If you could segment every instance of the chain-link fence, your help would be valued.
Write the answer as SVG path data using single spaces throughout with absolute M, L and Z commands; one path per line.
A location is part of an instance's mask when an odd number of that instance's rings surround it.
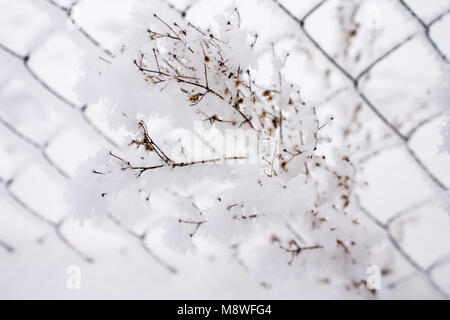
M 22 160 L 17 163 L 2 166 L 0 181 L 4 188 L 5 199 L 1 209 L 0 248 L 2 261 L 12 260 L 31 241 L 44 241 L 50 234 L 86 264 L 96 265 L 98 259 L 88 243 L 80 242 L 70 225 L 71 218 L 58 212 L 59 208 L 49 204 L 58 196 L 49 190 L 29 190 L 28 185 L 38 186 L 48 178 L 57 186 L 63 186 L 73 173 L 73 166 L 66 164 L 73 161 L 71 155 L 79 150 L 71 150 L 69 140 L 65 136 L 68 123 L 94 141 L 96 145 L 108 145 L 115 149 L 118 145 L 96 117 L 91 105 L 72 97 L 70 93 L 60 91 L 61 83 L 47 80 L 48 71 L 38 67 L 42 59 L 59 59 L 56 53 L 47 57 L 40 52 L 41 45 L 54 35 L 56 29 L 66 27 L 61 23 L 48 20 L 42 23 L 52 25 L 35 33 L 30 29 L 31 46 L 21 49 L 15 42 L 7 43 L 0 39 L 0 54 L 1 68 L 8 66 L 8 71 L 0 75 L 0 117 L 2 141 L 12 144 L 12 153 L 19 153 Z M 340 63 L 315 37 L 307 22 L 320 13 L 330 0 L 319 1 L 305 13 L 296 16 L 282 1 L 273 0 L 277 10 L 284 12 L 286 19 L 294 21 L 298 26 L 298 30 L 309 42 L 316 54 L 324 58 L 330 69 L 343 75 L 345 79 L 344 90 L 352 90 L 358 96 L 363 108 L 368 108 L 376 119 L 382 123 L 394 137 L 395 143 L 394 148 L 405 148 L 413 169 L 423 174 L 436 188 L 427 199 L 418 201 L 412 198 L 406 209 L 391 215 L 386 219 L 380 219 L 377 212 L 371 212 L 362 201 L 363 212 L 385 233 L 393 248 L 410 267 L 410 271 L 391 282 L 388 288 L 393 289 L 397 286 L 418 278 L 425 281 L 438 296 L 448 300 L 450 293 L 446 284 L 450 252 L 441 253 L 426 263 L 422 263 L 405 247 L 400 238 L 393 230 L 395 225 L 413 215 L 416 211 L 432 202 L 441 190 L 446 190 L 447 186 L 422 158 L 420 153 L 409 144 L 414 136 L 420 133 L 421 128 L 436 119 L 436 115 L 424 117 L 405 132 L 384 113 L 383 108 L 369 98 L 359 84 L 375 68 L 416 38 L 426 39 L 422 44 L 432 50 L 435 58 L 444 64 L 448 63 L 447 55 L 432 37 L 432 29 L 450 15 L 450 9 L 443 11 L 427 22 L 403 0 L 391 0 L 399 3 L 396 10 L 401 10 L 415 22 L 415 30 L 371 62 L 355 75 Z M 74 11 L 83 1 L 40 0 L 39 10 L 50 13 L 48 18 L 57 21 L 64 20 L 75 27 L 67 36 L 76 38 L 83 48 L 95 55 L 113 56 L 111 52 L 74 17 Z M 21 124 L 21 118 L 4 112 L 10 103 L 15 108 L 21 108 L 21 103 L 16 101 L 10 87 L 16 77 L 21 79 L 23 93 L 31 92 L 31 106 L 53 104 L 65 120 L 50 130 L 45 123 L 29 128 Z M 136 230 L 126 225 L 117 216 L 111 215 L 107 217 L 116 230 L 117 237 L 128 237 L 141 251 L 141 255 L 147 255 L 161 265 L 171 274 L 177 272 L 177 267 L 154 252 L 147 230 Z M 189 18 L 188 12 L 198 4 L 194 2 L 180 7 L 165 3 L 183 18 Z M 21 222 L 15 225 L 16 211 L 24 212 L 24 220 L 33 219 L 32 231 L 21 229 Z M 379 149 L 369 156 L 374 157 L 394 147 L 379 145 Z M 331 104 L 342 90 L 338 89 L 325 100 Z M 39 173 L 29 173 L 29 167 L 39 168 Z M 52 208 L 50 213 L 38 198 Z M 14 114 L 29 111 L 16 109 Z M 62 83 L 66 75 L 60 74 Z M 55 68 L 62 62 L 55 61 Z M 44 130 L 46 134 L 40 134 L 38 130 Z M 8 292 L 0 292 L 4 296 L 8 296 Z M 450 248 L 444 243 L 445 250 Z M 434 237 L 428 233 L 425 237 Z M 15 235 L 11 238 L 12 230 Z

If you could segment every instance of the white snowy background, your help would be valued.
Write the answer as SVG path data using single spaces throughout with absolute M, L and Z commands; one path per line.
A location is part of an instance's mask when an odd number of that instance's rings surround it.
M 89 298 L 155 299 L 256 298 L 279 299 L 312 298 L 346 298 L 345 290 L 330 287 L 326 295 L 314 285 L 298 284 L 291 279 L 273 284 L 263 284 L 251 278 L 232 249 L 218 254 L 204 242 L 196 255 L 182 255 L 167 249 L 161 242 L 159 228 L 128 226 L 112 216 L 78 225 L 69 215 L 65 187 L 80 163 L 101 148 L 114 143 L 117 133 L 110 130 L 105 122 L 104 106 L 90 103 L 75 90 L 82 73 L 82 63 L 88 58 L 96 58 L 114 49 L 128 23 L 129 13 L 136 0 L 123 0 L 0 0 L 0 298 L 59 298 L 66 299 Z M 303 33 L 296 22 L 272 1 L 254 0 L 237 1 L 174 0 L 170 3 L 159 0 L 150 0 L 171 6 L 177 16 L 181 15 L 201 26 L 206 26 L 231 3 L 238 6 L 244 25 L 261 33 L 261 41 L 274 41 L 279 50 L 292 51 L 287 67 L 289 76 L 302 86 L 304 98 L 326 113 L 336 113 L 336 124 L 348 122 L 355 107 L 361 104 L 362 123 L 374 132 L 371 151 L 375 154 L 366 157 L 362 174 L 368 185 L 359 193 L 365 221 L 379 231 L 379 243 L 386 243 L 386 260 L 372 262 L 389 271 L 382 278 L 379 298 L 426 299 L 444 299 L 450 297 L 450 218 L 440 207 L 441 191 L 413 158 L 412 153 L 446 186 L 450 186 L 450 155 L 438 153 L 441 142 L 439 130 L 443 120 L 432 94 L 443 68 L 442 58 L 432 46 L 430 38 L 444 56 L 450 57 L 450 0 L 410 0 L 406 2 L 422 22 L 432 23 L 427 38 L 421 24 L 397 0 L 363 1 L 368 9 L 356 18 L 364 27 L 381 29 L 376 39 L 361 36 L 358 40 L 362 49 L 371 41 L 371 50 L 356 64 L 337 55 L 344 41 L 336 19 L 336 5 L 346 1 L 327 0 L 305 20 L 306 30 L 313 39 L 350 74 L 355 77 L 375 60 L 391 49 L 396 49 L 370 68 L 370 77 L 359 90 L 407 137 L 406 142 L 393 138 L 389 128 L 375 116 L 348 79 L 306 38 L 295 38 Z M 298 17 L 302 17 L 322 0 L 281 0 L 282 4 Z M 81 290 L 68 290 L 66 269 L 73 265 L 81 267 Z M 324 74 L 329 72 L 328 80 L 324 82 Z M 440 20 L 432 21 L 444 13 Z

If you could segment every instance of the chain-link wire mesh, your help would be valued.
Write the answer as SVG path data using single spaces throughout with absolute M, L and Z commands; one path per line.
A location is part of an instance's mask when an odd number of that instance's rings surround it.
M 377 57 L 355 76 L 334 58 L 319 42 L 308 27 L 309 20 L 319 14 L 329 0 L 318 1 L 311 9 L 299 17 L 293 13 L 280 0 L 272 0 L 279 10 L 285 13 L 286 19 L 293 20 L 298 26 L 298 32 L 302 33 L 319 55 L 325 58 L 329 67 L 346 77 L 345 91 L 349 88 L 354 91 L 362 103 L 363 107 L 371 110 L 373 114 L 396 138 L 395 148 L 404 148 L 416 170 L 425 175 L 437 189 L 432 196 L 418 203 L 412 198 L 408 208 L 393 215 L 384 221 L 362 204 L 363 212 L 385 233 L 393 248 L 411 268 L 410 272 L 392 282 L 388 287 L 392 289 L 396 286 L 418 277 L 425 281 L 441 298 L 449 299 L 450 293 L 435 274 L 435 270 L 446 270 L 450 261 L 450 252 L 440 255 L 425 266 L 409 253 L 393 230 L 394 225 L 420 208 L 435 200 L 435 195 L 447 188 L 446 184 L 434 173 L 410 144 L 413 137 L 424 126 L 435 119 L 436 115 L 429 116 L 421 120 L 405 133 L 391 120 L 385 114 L 382 108 L 371 100 L 360 87 L 360 83 L 373 69 L 417 37 L 424 37 L 427 45 L 443 63 L 448 63 L 448 57 L 431 35 L 431 30 L 450 14 L 450 9 L 445 10 L 426 23 L 404 0 L 398 0 L 398 9 L 411 16 L 416 23 L 415 31 Z M 59 156 L 55 158 L 55 148 L 59 148 L 61 154 L 68 150 L 67 142 L 60 143 L 67 122 L 54 130 L 41 135 L 35 130 L 24 129 L 20 118 L 8 117 L 2 111 L 6 100 L 2 100 L 0 108 L 0 123 L 3 140 L 13 141 L 14 147 L 21 153 L 29 154 L 28 160 L 20 162 L 20 168 L 1 171 L 0 181 L 3 186 L 5 196 L 14 210 L 1 209 L 1 223 L 5 226 L 17 209 L 25 212 L 25 219 L 37 220 L 37 225 L 32 227 L 43 231 L 35 232 L 40 242 L 51 233 L 66 248 L 87 264 L 97 264 L 96 256 L 86 252 L 86 245 L 78 245 L 78 239 L 66 225 L 71 221 L 70 217 L 46 212 L 45 207 L 32 205 L 37 201 L 29 201 L 30 191 L 22 192 L 27 182 L 24 173 L 27 168 L 36 164 L 61 187 L 71 176 L 74 171 L 65 162 L 67 158 Z M 15 76 L 19 75 L 26 83 L 25 92 L 28 86 L 33 87 L 33 94 L 45 96 L 44 103 L 54 103 L 62 114 L 69 114 L 69 121 L 75 124 L 79 131 L 85 133 L 99 145 L 108 145 L 112 148 L 116 148 L 117 144 L 111 136 L 90 112 L 92 106 L 60 92 L 58 83 L 48 81 L 46 71 L 39 68 L 39 62 L 42 58 L 39 52 L 41 45 L 48 40 L 61 25 L 47 20 L 43 23 L 52 25 L 39 34 L 31 34 L 33 45 L 21 52 L 9 44 L 0 41 L 1 65 L 8 65 L 14 72 L 4 77 L 0 74 L 0 98 L 5 95 L 5 90 Z M 63 18 L 75 26 L 69 36 L 83 42 L 83 46 L 99 55 L 113 56 L 111 51 L 104 46 L 81 24 L 73 16 L 74 8 L 84 1 L 70 1 L 40 0 L 40 10 L 50 12 L 50 19 L 60 20 Z M 147 255 L 159 263 L 170 273 L 177 273 L 176 266 L 159 257 L 151 247 L 151 242 L 148 238 L 148 231 L 131 229 L 117 217 L 111 214 L 107 218 L 117 228 L 115 232 L 121 237 L 128 237 L 134 241 L 134 245 L 142 249 L 141 255 Z M 0 260 L 13 259 L 26 243 L 8 238 L 10 233 L 3 234 L 0 228 L 0 250 L 4 253 Z M 184 19 L 189 11 L 195 5 L 195 1 L 181 8 L 167 2 L 163 2 Z M 382 146 L 369 157 L 374 157 L 393 146 Z M 329 103 L 338 96 L 342 89 L 338 89 L 325 100 Z M 23 237 L 17 227 L 18 238 Z M 36 190 L 37 195 L 43 190 Z

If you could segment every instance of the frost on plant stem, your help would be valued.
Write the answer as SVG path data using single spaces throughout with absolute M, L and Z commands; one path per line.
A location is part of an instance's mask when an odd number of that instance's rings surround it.
M 234 9 L 228 16 L 218 18 L 216 29 L 203 29 L 184 21 L 175 21 L 168 15 L 141 7 L 135 14 L 135 21 L 116 56 L 95 64 L 98 86 L 98 97 L 111 107 L 109 117 L 113 127 L 125 131 L 125 141 L 119 150 L 106 150 L 82 165 L 73 183 L 72 200 L 75 214 L 79 219 L 123 212 L 138 219 L 139 223 L 151 228 L 160 227 L 164 229 L 164 243 L 181 252 L 192 252 L 201 241 L 215 243 L 218 250 L 237 249 L 240 259 L 257 278 L 284 277 L 298 275 L 353 288 L 369 292 L 363 285 L 367 263 L 369 238 L 367 231 L 358 219 L 354 195 L 355 169 L 345 148 L 335 147 L 325 132 L 334 117 L 319 119 L 315 107 L 303 101 L 298 86 L 285 80 L 283 76 L 284 57 L 273 56 L 270 75 L 263 79 L 252 77 L 258 67 L 258 56 L 255 48 L 259 37 L 240 28 L 239 13 Z

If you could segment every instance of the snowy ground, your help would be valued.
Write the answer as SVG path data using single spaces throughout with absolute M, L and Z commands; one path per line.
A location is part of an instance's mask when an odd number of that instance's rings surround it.
M 66 178 L 73 175 L 79 163 L 116 138 L 118 134 L 110 130 L 102 119 L 103 108 L 76 94 L 75 88 L 82 73 L 81 63 L 85 56 L 95 58 L 114 48 L 118 35 L 126 26 L 129 11 L 135 1 L 80 0 L 72 9 L 70 20 L 66 12 L 73 0 L 0 0 L 0 298 L 161 298 L 257 298 L 280 299 L 309 298 L 345 298 L 340 289 L 330 290 L 327 296 L 313 286 L 287 281 L 267 286 L 252 280 L 231 249 L 224 255 L 218 255 L 205 243 L 197 255 L 180 255 L 165 248 L 160 240 L 158 228 L 146 229 L 125 225 L 113 217 L 78 225 L 69 217 L 65 193 Z M 386 126 L 363 103 L 361 120 L 379 134 L 372 137 L 375 149 L 381 151 L 365 161 L 364 176 L 369 185 L 360 194 L 361 203 L 370 217 L 367 221 L 380 231 L 380 243 L 385 242 L 389 247 L 386 260 L 372 262 L 392 271 L 382 279 L 381 298 L 448 298 L 450 294 L 450 220 L 439 206 L 440 190 L 411 157 L 411 150 L 446 186 L 450 186 L 450 156 L 438 153 L 440 118 L 430 90 L 436 83 L 442 66 L 441 59 L 424 36 L 420 24 L 395 0 L 367 1 L 375 12 L 359 18 L 365 21 L 372 19 L 383 30 L 373 42 L 372 51 L 357 64 L 336 58 L 354 77 L 374 60 L 400 42 L 402 46 L 375 66 L 361 90 L 407 137 L 413 132 L 407 144 L 386 137 Z M 295 23 L 270 1 L 248 0 L 238 1 L 243 23 L 262 33 L 261 41 L 279 40 L 280 46 L 288 50 L 294 46 L 306 49 L 288 61 L 289 76 L 302 85 L 306 99 L 318 104 L 323 112 L 335 111 L 344 120 L 362 100 L 350 82 L 306 40 L 299 44 L 280 40 L 291 32 L 300 32 Z M 308 18 L 306 28 L 315 40 L 332 56 L 343 44 L 337 33 L 335 10 L 337 0 L 329 0 Z M 173 0 L 174 11 L 187 12 L 186 18 L 200 25 L 206 25 L 232 1 L 197 1 Z M 426 24 L 450 8 L 450 0 L 408 0 L 411 7 Z M 430 27 L 430 36 L 444 54 L 450 58 L 450 13 Z M 303 17 L 319 0 L 297 1 L 282 1 L 296 16 Z M 82 281 L 80 290 L 68 290 L 68 266 L 79 266 Z M 319 80 L 326 70 L 332 70 L 327 87 Z M 369 40 L 361 38 L 362 45 Z

